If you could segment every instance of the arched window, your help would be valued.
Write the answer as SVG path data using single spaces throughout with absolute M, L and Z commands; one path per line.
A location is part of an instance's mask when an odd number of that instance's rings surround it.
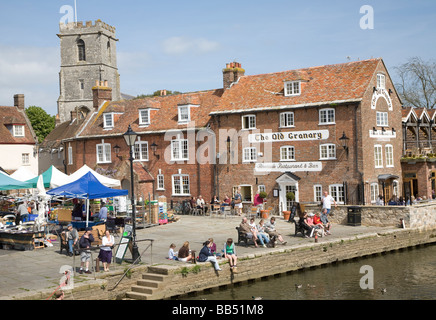
M 79 61 L 86 61 L 86 57 L 85 44 L 83 40 L 81 39 L 80 38 L 77 42 L 78 51 L 78 55 Z

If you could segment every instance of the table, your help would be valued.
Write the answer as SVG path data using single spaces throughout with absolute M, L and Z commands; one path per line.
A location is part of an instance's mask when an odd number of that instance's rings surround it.
M 72 221 L 71 223 L 73 227 L 74 228 L 78 230 L 82 230 L 86 229 L 86 221 Z M 94 226 L 102 224 L 106 224 L 105 223 L 104 221 L 93 222 L 95 221 L 89 221 L 88 223 L 88 227 L 91 228 Z

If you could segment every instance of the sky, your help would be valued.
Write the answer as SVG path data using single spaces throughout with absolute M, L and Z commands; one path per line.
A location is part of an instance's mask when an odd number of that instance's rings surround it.
M 436 50 L 436 0 L 403 1 L 384 0 L 380 1 L 354 0 L 331 1 L 255 0 L 247 1 L 165 0 L 161 1 L 137 0 L 76 0 L 77 21 L 94 21 L 99 19 L 116 28 L 118 65 L 122 92 L 133 96 L 150 93 L 163 89 L 187 92 L 222 88 L 222 70 L 228 62 L 238 61 L 249 75 L 277 72 L 300 68 L 333 64 L 382 57 L 392 78 L 396 77 L 395 67 L 416 56 L 428 61 L 434 58 Z M 33 105 L 39 106 L 52 115 L 57 114 L 57 100 L 59 96 L 60 41 L 57 35 L 60 21 L 69 17 L 74 19 L 74 11 L 62 11 L 61 7 L 74 8 L 74 0 L 0 0 L 0 105 L 13 105 L 13 94 L 25 93 L 27 107 Z

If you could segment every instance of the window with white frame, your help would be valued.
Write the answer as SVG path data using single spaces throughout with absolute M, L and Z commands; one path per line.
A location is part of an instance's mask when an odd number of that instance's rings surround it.
M 323 109 L 319 110 L 319 124 L 335 124 L 335 109 L 331 108 L 327 108 L 329 109 Z
M 388 125 L 388 113 L 386 112 L 377 112 L 376 117 L 377 122 L 377 126 L 382 126 L 387 127 Z
M 385 146 L 386 160 L 386 167 L 394 167 L 394 159 L 393 150 L 393 146 L 389 144 Z
M 377 74 L 377 88 L 381 89 L 385 89 L 386 78 L 384 74 Z
M 110 163 L 111 161 L 111 144 L 106 143 L 102 142 L 101 144 L 97 144 L 96 148 L 97 154 L 97 163 Z
M 185 123 L 190 122 L 190 108 L 188 105 L 178 106 L 178 122 L 181 123 Z
M 290 82 L 285 82 L 285 96 L 291 96 L 300 95 L 301 91 L 301 82 L 299 81 L 288 81 Z
M 294 161 L 295 159 L 295 148 L 292 146 L 284 146 L 280 148 L 280 161 Z
M 68 150 L 68 165 L 72 165 L 73 163 L 73 149 L 71 145 L 69 145 Z
M 322 197 L 322 186 L 320 185 L 314 185 L 314 201 L 319 203 L 320 201 L 321 203 Z
M 182 161 L 189 160 L 188 141 L 187 139 L 180 139 L 180 138 L 171 141 L 171 160 L 174 161 Z
M 256 127 L 256 116 L 254 115 L 244 115 L 246 116 L 242 116 L 242 128 L 245 129 L 255 129 Z
M 333 198 L 338 204 L 344 204 L 345 199 L 344 192 L 344 185 L 342 184 L 333 184 L 335 185 L 330 185 L 329 188 L 330 194 Z
M 285 112 L 280 114 L 280 127 L 283 128 L 290 127 L 294 127 L 294 113 L 292 112 Z
M 134 147 L 134 159 L 137 161 L 147 161 L 149 160 L 148 151 L 148 142 L 146 141 L 136 141 Z
M 173 191 L 172 189 L 173 195 L 184 196 L 190 195 L 190 190 L 189 175 L 182 174 L 172 175 L 172 179 Z
M 143 110 L 139 110 L 139 125 L 149 125 L 150 123 L 150 110 L 148 109 L 141 109 Z
M 383 168 L 383 161 L 382 150 L 382 146 L 380 145 L 375 145 L 374 148 L 374 158 L 375 168 Z
M 262 192 L 266 192 L 266 186 L 264 185 L 259 185 L 258 187 L 258 191 L 259 193 Z
M 30 165 L 30 154 L 28 153 L 23 153 L 22 156 L 22 165 Z
M 243 162 L 255 162 L 257 159 L 257 151 L 256 147 L 248 147 L 243 149 Z
M 24 125 L 14 125 L 13 128 L 13 136 L 16 137 L 23 137 L 25 136 Z
M 158 174 L 157 177 L 157 190 L 162 190 L 166 189 L 164 187 L 164 175 L 162 174 Z
M 377 183 L 372 183 L 370 186 L 371 199 L 371 203 L 376 203 L 377 199 L 379 195 L 379 184 Z
M 104 128 L 106 129 L 115 127 L 114 126 L 114 117 L 113 113 L 106 113 L 103 115 L 104 123 Z
M 335 160 L 336 158 L 336 145 L 334 144 L 324 144 L 320 146 L 320 160 Z

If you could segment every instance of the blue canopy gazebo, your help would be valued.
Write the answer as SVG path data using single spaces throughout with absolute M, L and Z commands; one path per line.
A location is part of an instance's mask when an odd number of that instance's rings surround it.
M 48 195 L 61 197 L 83 199 L 87 201 L 86 207 L 87 213 L 87 218 L 86 225 L 88 228 L 89 214 L 89 205 L 88 203 L 90 199 L 95 199 L 108 198 L 120 196 L 124 196 L 128 195 L 128 190 L 113 189 L 105 186 L 90 172 L 89 172 L 77 180 L 68 184 L 47 191 Z

